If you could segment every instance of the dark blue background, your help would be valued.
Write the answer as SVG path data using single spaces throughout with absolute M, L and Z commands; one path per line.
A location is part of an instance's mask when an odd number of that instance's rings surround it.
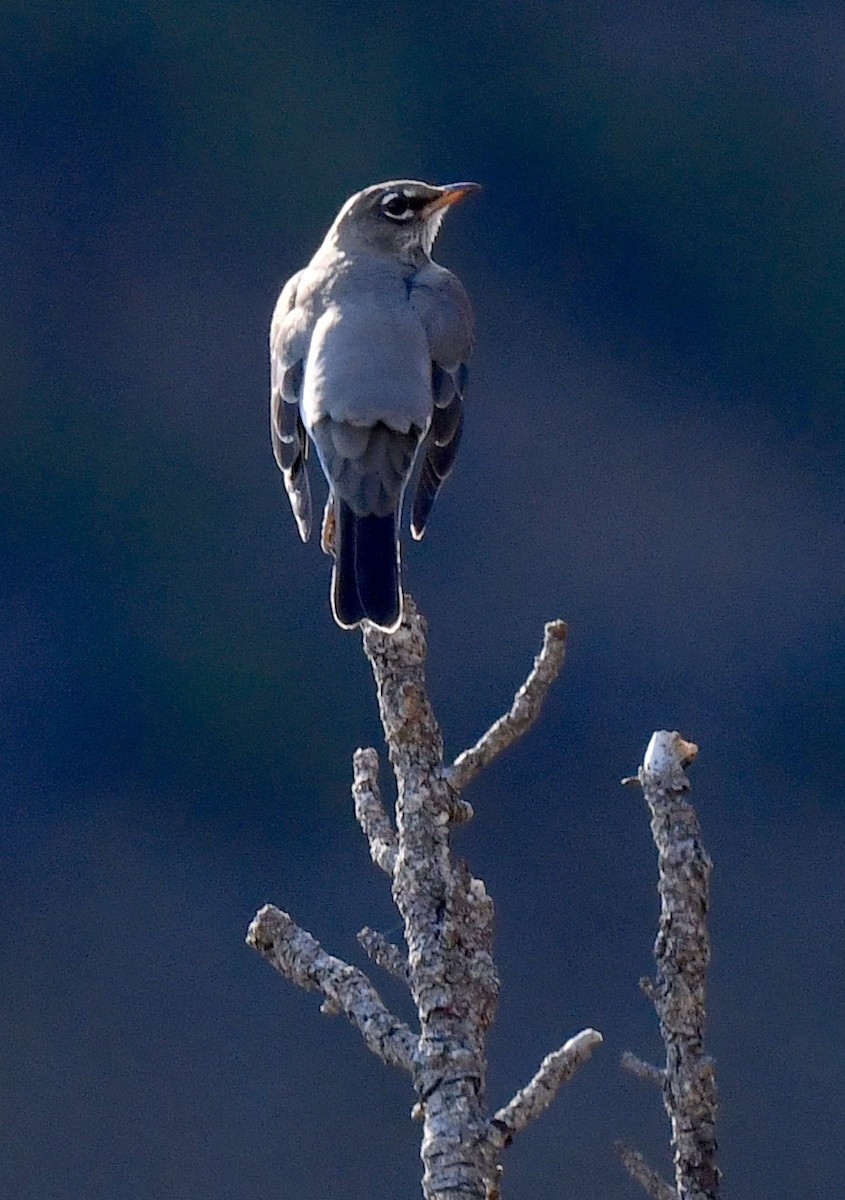
M 551 1048 L 588 1023 L 603 1031 L 606 1044 L 506 1158 L 508 1197 L 636 1197 L 610 1150 L 614 1137 L 629 1137 L 669 1171 L 660 1098 L 617 1068 L 621 1050 L 660 1055 L 654 1015 L 638 992 L 656 927 L 655 858 L 641 797 L 617 782 L 636 767 L 653 728 L 678 728 L 703 746 L 691 777 L 715 871 L 709 1046 L 719 1062 L 721 1160 L 729 1193 L 750 1200 L 836 1193 L 845 1059 L 843 984 L 843 486 L 845 15 L 839 3 L 327 3 L 5 3 L 2 8 L 0 187 L 2 191 L 2 751 L 2 1192 L 15 1200 L 415 1196 L 420 1171 L 408 1083 L 369 1057 L 353 1031 L 273 975 L 242 941 L 257 905 L 276 901 L 337 953 L 361 961 L 353 934 L 366 922 L 399 936 L 385 880 L 371 865 L 349 803 L 350 753 L 378 736 L 374 697 L 359 642 L 330 621 L 327 560 L 299 542 L 267 441 L 266 326 L 281 282 L 308 259 L 347 194 L 380 178 L 479 179 L 486 189 L 448 217 L 437 251 L 474 296 L 479 330 L 465 445 L 424 544 L 406 549 L 407 580 L 431 622 L 430 685 L 453 754 L 506 707 L 552 616 L 571 621 L 569 663 L 536 731 L 470 789 L 478 817 L 456 840 L 495 898 L 503 999 L 491 1046 L 491 1104 L 502 1104 Z

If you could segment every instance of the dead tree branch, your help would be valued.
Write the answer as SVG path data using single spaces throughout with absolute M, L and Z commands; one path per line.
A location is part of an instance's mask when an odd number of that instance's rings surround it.
M 344 1012 L 361 1033 L 369 1049 L 390 1065 L 412 1071 L 417 1039 L 408 1027 L 389 1012 L 367 976 L 358 969 L 327 953 L 309 933 L 297 925 L 288 914 L 267 904 L 257 914 L 247 932 L 247 942 L 283 975 L 302 988 L 320 990 L 325 998 L 323 1008 L 326 1013 Z
M 534 1076 L 526 1086 L 518 1092 L 508 1104 L 497 1111 L 490 1123 L 496 1132 L 490 1135 L 500 1140 L 500 1145 L 507 1145 L 515 1134 L 519 1132 L 544 1111 L 554 1098 L 558 1090 L 590 1056 L 594 1048 L 602 1042 L 602 1035 L 593 1029 L 587 1029 L 570 1039 L 558 1050 L 546 1056 Z
M 382 933 L 365 926 L 357 935 L 357 940 L 374 963 L 401 983 L 410 984 L 410 974 L 407 960 L 398 947 L 386 939 Z
M 655 1084 L 662 1088 L 665 1081 L 665 1070 L 641 1059 L 629 1051 L 624 1051 L 621 1057 L 621 1066 L 632 1074 L 643 1081 Z
M 655 1006 L 666 1051 L 666 1069 L 660 1073 L 665 1107 L 671 1124 L 675 1171 L 676 1200 L 718 1200 L 720 1175 L 715 1159 L 716 1146 L 715 1129 L 717 1099 L 713 1061 L 705 1053 L 703 1042 L 706 1017 L 705 985 L 710 949 L 706 922 L 712 863 L 702 843 L 696 812 L 685 796 L 690 786 L 684 768 L 694 761 L 698 748 L 675 732 L 661 731 L 654 733 L 637 776 L 650 811 L 652 836 L 657 847 L 661 909 L 659 928 L 654 950 L 657 967 L 654 983 L 647 991 Z M 634 1150 L 621 1156 L 633 1177 L 638 1179 L 652 1196 L 667 1194 L 644 1183 L 649 1170 Z M 639 1163 L 638 1174 L 630 1164 Z
M 353 757 L 353 780 L 352 791 L 356 818 L 369 842 L 372 861 L 391 876 L 395 868 L 397 849 L 397 838 L 391 822 L 382 804 L 378 781 L 379 767 L 378 754 L 373 748 L 357 750 Z
M 474 746 L 461 753 L 447 773 L 450 782 L 457 791 L 462 789 L 497 756 L 525 734 L 537 719 L 550 688 L 562 670 L 565 658 L 567 626 L 561 619 L 545 624 L 543 647 L 535 659 L 533 668 L 525 682 L 516 693 L 510 710 L 496 721 L 485 733 Z
M 656 1171 L 648 1164 L 640 1152 L 634 1149 L 623 1142 L 617 1141 L 614 1147 L 619 1158 L 633 1180 L 641 1185 L 648 1195 L 654 1200 L 677 1200 L 677 1194 L 674 1188 Z
M 426 1200 L 489 1200 L 500 1195 L 500 1150 L 544 1108 L 601 1041 L 599 1033 L 587 1028 L 545 1059 L 531 1082 L 491 1118 L 485 1109 L 486 1035 L 495 1015 L 499 982 L 492 954 L 493 905 L 481 880 L 473 877 L 465 863 L 451 857 L 451 826 L 472 816 L 472 810 L 460 797 L 460 788 L 537 719 L 543 699 L 562 666 L 566 628 L 562 621 L 548 624 L 543 648 L 509 712 L 448 770 L 444 770 L 442 737 L 427 694 L 425 680 L 426 624 L 408 595 L 399 631 L 390 636 L 364 623 L 364 649 L 373 669 L 382 724 L 397 787 L 395 826 L 382 806 L 378 784 L 378 756 L 373 748 L 355 752 L 353 792 L 356 815 L 369 844 L 372 859 L 392 878 L 392 895 L 403 919 L 407 956 L 376 932 L 366 929 L 358 936 L 371 958 L 409 986 L 418 1013 L 419 1031 L 412 1032 L 388 1012 L 366 975 L 329 955 L 285 914 L 269 906 L 260 910 L 247 939 L 293 983 L 322 990 L 332 1011 L 344 1010 L 380 1058 L 410 1069 L 417 1096 L 414 1114 L 423 1120 L 423 1190 Z

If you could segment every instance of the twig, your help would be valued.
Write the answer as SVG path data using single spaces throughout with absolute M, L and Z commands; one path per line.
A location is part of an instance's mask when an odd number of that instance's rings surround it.
M 543 648 L 535 658 L 533 668 L 525 682 L 516 693 L 510 710 L 493 724 L 474 746 L 461 753 L 447 772 L 448 781 L 459 792 L 497 756 L 522 736 L 534 723 L 538 717 L 547 694 L 563 667 L 566 646 L 567 624 L 560 619 L 545 624 Z
M 638 985 L 644 996 L 654 1004 L 656 1001 L 657 995 L 654 981 L 649 976 L 642 976 L 638 982 Z
M 624 1051 L 621 1057 L 621 1066 L 639 1079 L 662 1087 L 665 1080 L 665 1071 L 653 1064 L 643 1060 L 629 1051 Z
M 647 1163 L 642 1154 L 622 1141 L 617 1141 L 614 1145 L 617 1155 L 633 1180 L 641 1185 L 648 1195 L 655 1200 L 678 1200 L 675 1189 L 656 1171 Z
M 392 875 L 396 864 L 397 838 L 390 820 L 382 804 L 378 782 L 379 766 L 378 754 L 374 748 L 357 749 L 353 756 L 353 779 L 352 790 L 356 817 L 369 843 L 372 860 L 388 874 Z
M 259 911 L 249 927 L 246 940 L 287 979 L 303 988 L 320 990 L 326 998 L 325 1012 L 343 1011 L 363 1036 L 368 1048 L 389 1064 L 412 1072 L 418 1039 L 405 1024 L 389 1012 L 371 982 L 363 972 L 326 952 L 310 934 L 296 924 L 288 914 L 271 905 L 266 905 Z
M 397 946 L 390 942 L 379 932 L 368 927 L 364 927 L 357 935 L 357 939 L 372 961 L 383 970 L 399 981 L 409 986 L 410 980 L 410 973 L 406 958 Z
M 546 1056 L 530 1082 L 515 1095 L 508 1104 L 497 1111 L 491 1120 L 491 1135 L 501 1145 L 507 1145 L 515 1134 L 522 1130 L 545 1110 L 554 1098 L 558 1090 L 591 1055 L 594 1048 L 603 1041 L 601 1034 L 592 1029 L 585 1029 L 570 1039 L 558 1050 Z

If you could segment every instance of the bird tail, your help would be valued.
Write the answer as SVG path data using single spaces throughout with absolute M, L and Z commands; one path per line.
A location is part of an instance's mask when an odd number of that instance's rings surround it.
M 373 514 L 358 516 L 342 498 L 335 496 L 336 522 L 333 547 L 335 558 L 332 581 L 332 607 L 335 619 L 342 628 L 352 628 L 365 618 L 387 632 L 395 632 L 401 620 L 402 612 L 397 516 L 394 512 L 383 516 Z

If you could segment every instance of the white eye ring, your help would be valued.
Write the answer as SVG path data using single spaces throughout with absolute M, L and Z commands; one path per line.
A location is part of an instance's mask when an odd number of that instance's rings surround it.
M 383 215 L 395 221 L 406 221 L 412 218 L 414 213 L 404 193 L 392 191 L 385 194 L 380 201 L 380 210 Z M 405 207 L 398 211 L 393 212 L 389 210 L 389 205 L 394 204 L 397 200 L 401 200 Z

